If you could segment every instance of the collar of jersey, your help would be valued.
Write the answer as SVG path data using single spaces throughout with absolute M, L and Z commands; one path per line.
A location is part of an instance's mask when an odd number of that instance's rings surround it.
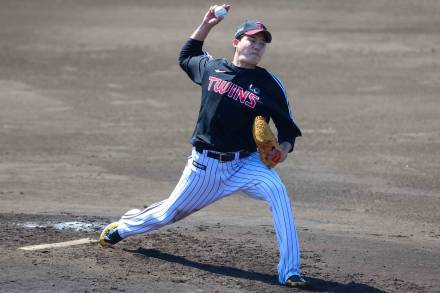
M 235 65 L 231 62 L 227 62 L 230 64 L 228 64 L 233 70 L 240 71 L 253 71 L 258 69 L 260 67 L 256 66 L 255 68 L 249 68 L 239 67 Z

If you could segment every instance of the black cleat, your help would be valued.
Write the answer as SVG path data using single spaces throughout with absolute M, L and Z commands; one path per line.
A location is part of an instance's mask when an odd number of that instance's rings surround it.
M 306 280 L 299 275 L 291 275 L 286 282 L 286 286 L 293 287 L 302 287 L 306 286 L 307 283 Z
M 118 232 L 117 228 L 118 226 L 118 222 L 114 222 L 106 226 L 102 232 L 99 239 L 99 242 L 102 247 L 108 247 L 113 245 L 117 243 L 122 240 L 122 239 Z

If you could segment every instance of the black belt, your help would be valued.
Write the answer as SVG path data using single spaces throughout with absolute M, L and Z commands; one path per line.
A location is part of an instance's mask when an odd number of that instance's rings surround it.
M 235 153 L 233 152 L 222 152 L 224 153 L 219 152 L 215 152 L 208 150 L 207 151 L 207 156 L 218 160 L 221 162 L 227 162 L 235 160 Z M 251 152 L 245 150 L 241 150 L 240 152 L 239 150 L 239 157 L 240 159 L 248 157 L 251 153 Z M 203 153 L 204 149 L 200 147 L 195 147 L 196 151 L 200 153 Z

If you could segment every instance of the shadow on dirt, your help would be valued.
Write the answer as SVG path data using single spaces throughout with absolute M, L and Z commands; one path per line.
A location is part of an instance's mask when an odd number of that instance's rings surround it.
M 149 249 L 139 248 L 135 250 L 125 249 L 122 250 L 129 252 L 144 255 L 145 257 L 158 259 L 187 266 L 208 272 L 222 275 L 230 277 L 259 281 L 267 284 L 279 286 L 276 275 L 272 275 L 239 269 L 227 266 L 206 264 L 190 260 L 184 257 L 174 255 L 162 252 L 156 249 Z M 346 284 L 310 277 L 306 278 L 308 285 L 302 290 L 312 292 L 328 292 L 343 293 L 347 292 L 368 293 L 386 293 L 386 292 L 364 284 L 352 282 Z

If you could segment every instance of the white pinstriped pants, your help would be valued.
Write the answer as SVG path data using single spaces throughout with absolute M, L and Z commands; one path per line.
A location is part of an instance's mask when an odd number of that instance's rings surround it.
M 275 170 L 267 168 L 261 161 L 257 152 L 253 153 L 248 157 L 238 160 L 238 152 L 235 160 L 223 163 L 206 155 L 206 151 L 201 154 L 193 149 L 192 154 L 177 185 L 169 198 L 150 206 L 137 214 L 123 217 L 119 220 L 118 231 L 122 238 L 155 230 L 165 225 L 175 222 L 232 193 L 242 191 L 252 197 L 268 202 L 270 206 L 280 254 L 280 260 L 278 266 L 279 283 L 284 284 L 291 275 L 300 274 L 300 249 L 289 198 L 285 187 Z

